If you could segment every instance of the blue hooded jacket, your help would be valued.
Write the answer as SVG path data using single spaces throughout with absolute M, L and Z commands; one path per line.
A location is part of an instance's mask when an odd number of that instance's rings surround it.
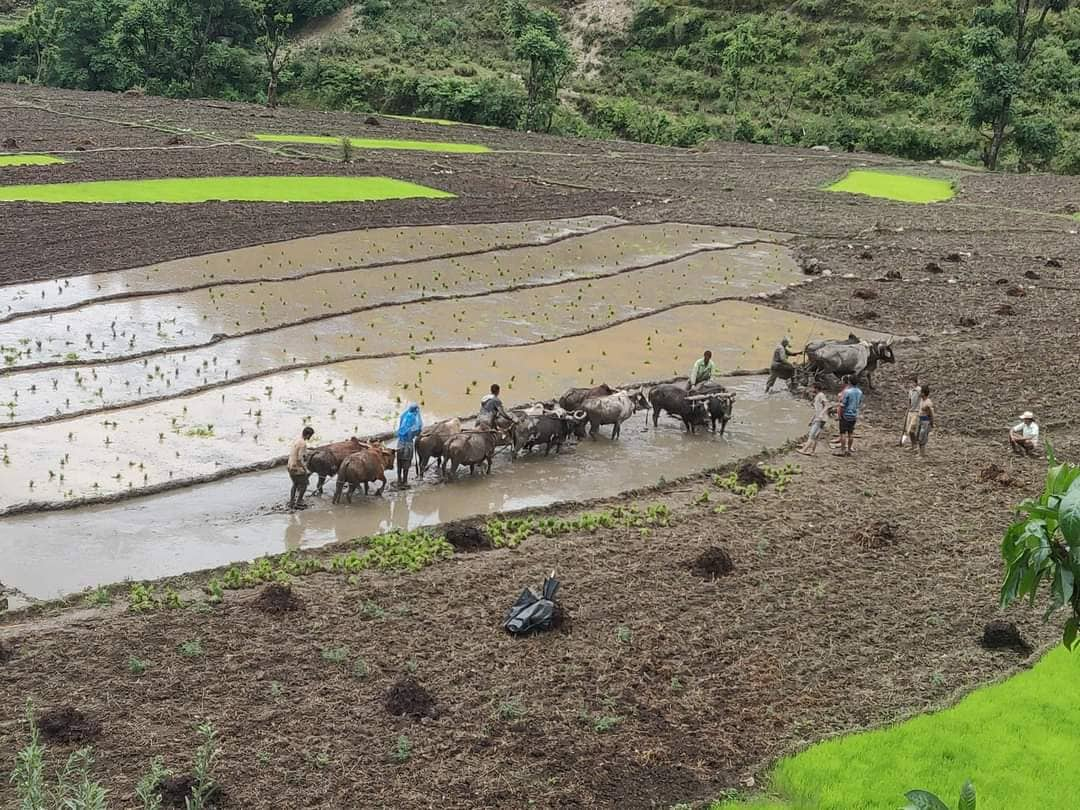
M 410 404 L 400 416 L 397 434 L 398 442 L 402 444 L 412 443 L 422 430 L 423 426 L 419 405 L 415 404 Z

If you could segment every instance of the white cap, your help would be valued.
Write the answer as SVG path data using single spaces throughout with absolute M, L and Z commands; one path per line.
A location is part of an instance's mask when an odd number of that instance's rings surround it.
M 1034 414 L 1030 411 L 1025 411 L 1020 415 L 1021 420 L 1025 420 L 1029 419 L 1033 420 L 1035 419 Z

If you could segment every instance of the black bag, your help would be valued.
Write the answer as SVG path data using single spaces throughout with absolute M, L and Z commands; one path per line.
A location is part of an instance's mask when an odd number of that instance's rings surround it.
M 549 577 L 544 580 L 542 595 L 538 597 L 530 588 L 526 587 L 511 608 L 504 623 L 505 629 L 514 634 L 523 634 L 550 629 L 555 611 L 555 596 L 560 584 L 557 579 Z

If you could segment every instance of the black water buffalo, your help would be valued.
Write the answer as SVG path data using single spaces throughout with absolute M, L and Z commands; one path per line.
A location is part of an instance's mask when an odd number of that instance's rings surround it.
M 525 410 L 513 430 L 513 445 L 515 454 L 523 450 L 530 451 L 537 445 L 544 445 L 545 456 L 554 445 L 557 454 L 561 451 L 561 447 L 573 434 L 583 438 L 587 415 L 583 410 L 571 413 L 560 411 L 545 411 L 534 415 Z
M 806 363 L 816 375 L 830 374 L 840 377 L 851 375 L 858 377 L 865 376 L 869 388 L 873 389 L 872 374 L 880 363 L 895 363 L 895 356 L 892 347 L 892 337 L 887 341 L 874 341 L 860 340 L 852 342 L 853 335 L 846 341 L 830 341 L 824 340 L 808 343 L 805 348 Z
M 653 428 L 657 427 L 661 411 L 682 420 L 685 428 L 688 432 L 693 433 L 696 426 L 707 424 L 707 408 L 704 401 L 691 399 L 685 383 L 671 383 L 653 386 L 648 393 L 648 399 L 652 409 Z
M 584 402 L 588 399 L 608 396 L 617 392 L 605 384 L 601 384 L 592 388 L 572 388 L 566 391 L 558 400 L 558 405 L 567 411 L 575 411 L 581 408 Z

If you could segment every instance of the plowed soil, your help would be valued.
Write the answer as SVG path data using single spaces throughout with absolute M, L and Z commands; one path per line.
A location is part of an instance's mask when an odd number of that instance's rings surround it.
M 756 227 L 796 233 L 802 255 L 827 274 L 774 300 L 785 308 L 851 323 L 873 302 L 873 328 L 900 335 L 896 365 L 878 370 L 852 458 L 780 456 L 804 468 L 781 494 L 769 486 L 751 500 L 737 500 L 702 477 L 624 496 L 634 504 L 664 502 L 673 509 L 672 525 L 647 532 L 608 530 L 528 540 L 516 549 L 463 553 L 416 574 L 313 574 L 293 582 L 305 610 L 270 614 L 256 609 L 253 592 L 228 592 L 221 606 L 133 614 L 114 608 L 9 616 L 0 624 L 8 659 L 0 665 L 0 749 L 13 753 L 25 738 L 20 709 L 29 696 L 40 707 L 72 705 L 102 724 L 94 744 L 99 772 L 117 801 L 134 803 L 134 784 L 156 754 L 179 772 L 190 771 L 195 722 L 212 720 L 226 746 L 218 776 L 230 807 L 647 808 L 715 797 L 723 789 L 745 787 L 776 757 L 815 740 L 927 710 L 1032 660 L 1022 649 L 985 650 L 981 643 L 986 623 L 998 618 L 999 540 L 1013 501 L 1039 488 L 1043 463 L 1009 454 L 1004 434 L 1022 410 L 1033 409 L 1060 456 L 1076 456 L 1080 420 L 1075 339 L 1080 327 L 1080 223 L 1064 215 L 1080 200 L 1080 180 L 1035 175 L 1015 177 L 922 166 L 910 170 L 960 179 L 958 199 L 943 205 L 914 206 L 819 191 L 854 165 L 902 165 L 887 158 L 726 144 L 691 152 L 618 143 L 580 142 L 467 127 L 438 129 L 383 119 L 378 136 L 471 139 L 505 151 L 468 157 L 359 152 L 353 164 L 227 143 L 252 130 L 366 134 L 363 118 L 254 107 L 0 87 L 0 139 L 14 136 L 25 150 L 80 150 L 71 165 L 4 170 L 3 183 L 207 174 L 379 173 L 454 191 L 460 199 L 351 206 L 0 206 L 0 280 L 37 279 L 134 265 L 223 248 L 368 225 L 471 222 L 609 213 L 636 221 L 681 221 Z M 554 569 L 562 582 L 559 603 L 573 623 L 522 640 L 501 629 L 502 616 L 525 584 L 535 587 Z M 929 383 L 940 417 L 925 461 L 899 447 L 909 373 Z M 386 710 L 387 691 L 409 675 L 436 699 L 438 712 L 399 718 Z M 686 563 L 720 544 L 737 563 L 719 579 L 696 577 Z M 1035 650 L 1057 636 L 1036 609 L 1007 614 Z M 183 658 L 176 645 L 198 636 L 205 655 Z M 14 804 L 12 786 L 0 779 L 0 806 Z M 218 135 L 180 134 L 181 145 L 166 147 L 181 126 Z M 132 655 L 149 663 L 144 675 L 130 673 Z M 322 653 L 347 648 L 344 662 Z

